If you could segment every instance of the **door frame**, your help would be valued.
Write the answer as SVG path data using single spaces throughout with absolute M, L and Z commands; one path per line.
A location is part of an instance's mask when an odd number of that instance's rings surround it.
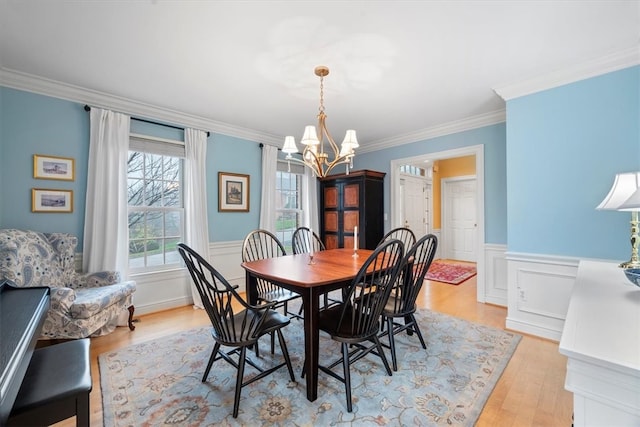
M 397 221 L 401 221 L 399 209 L 399 204 L 400 166 L 408 164 L 415 164 L 423 162 L 440 160 L 471 155 L 475 155 L 476 167 L 477 190 L 476 207 L 476 218 L 478 222 L 477 235 L 477 301 L 485 303 L 486 299 L 485 268 L 485 258 L 484 254 L 485 236 L 484 201 L 485 176 L 484 171 L 484 145 L 476 145 L 460 148 L 418 155 L 406 158 L 394 159 L 390 161 L 390 220 L 391 228 L 399 226 Z

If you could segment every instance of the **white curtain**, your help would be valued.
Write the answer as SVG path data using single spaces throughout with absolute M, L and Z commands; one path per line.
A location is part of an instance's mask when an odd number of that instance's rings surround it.
M 130 127 L 130 117 L 123 114 L 97 108 L 90 108 L 90 138 L 83 246 L 83 270 L 90 272 L 109 270 L 119 271 L 123 279 L 128 278 L 128 225 L 127 202 L 127 167 Z
M 302 190 L 303 194 L 302 201 L 303 205 L 302 208 L 304 213 L 305 213 L 303 221 L 304 226 L 306 226 L 320 235 L 318 212 L 318 200 L 317 179 L 310 168 L 305 167 L 305 173 L 302 182 Z
M 261 201 L 259 227 L 275 233 L 276 215 L 276 190 L 277 154 L 278 152 L 277 147 L 266 144 L 264 144 L 262 150 L 262 178 Z
M 184 193 L 185 219 L 185 243 L 202 256 L 205 260 L 209 261 L 209 240 L 207 206 L 206 177 L 206 149 L 207 139 L 206 132 L 199 130 L 187 128 L 185 132 L 185 150 L 186 158 L 184 170 Z M 190 279 L 191 291 L 195 307 L 203 308 L 202 301 L 194 284 Z

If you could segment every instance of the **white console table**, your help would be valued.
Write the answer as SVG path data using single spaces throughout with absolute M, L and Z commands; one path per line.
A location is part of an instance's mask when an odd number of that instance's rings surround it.
M 573 289 L 559 347 L 560 353 L 568 357 L 565 388 L 574 393 L 574 426 L 640 426 L 640 288 L 633 285 L 627 280 L 622 269 L 612 262 L 580 261 L 575 285 Z

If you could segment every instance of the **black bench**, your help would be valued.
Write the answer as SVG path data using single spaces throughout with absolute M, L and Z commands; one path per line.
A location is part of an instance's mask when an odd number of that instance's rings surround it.
M 90 426 L 90 404 L 89 395 L 92 388 L 90 353 L 90 340 L 86 338 L 40 348 L 35 350 L 17 396 L 8 421 L 8 426 L 47 426 L 71 417 L 76 416 L 76 426 L 81 427 Z

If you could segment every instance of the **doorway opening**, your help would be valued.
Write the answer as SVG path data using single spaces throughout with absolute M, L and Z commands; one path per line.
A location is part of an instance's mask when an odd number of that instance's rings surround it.
M 390 200 L 391 204 L 390 219 L 390 228 L 404 226 L 403 209 L 404 203 L 403 196 L 403 179 L 402 166 L 407 165 L 414 165 L 420 167 L 424 167 L 435 162 L 459 157 L 474 156 L 475 162 L 475 213 L 473 220 L 474 237 L 471 242 L 466 242 L 472 246 L 472 252 L 476 253 L 477 279 L 477 300 L 485 303 L 484 252 L 485 231 L 484 226 L 484 145 L 476 145 L 461 148 L 419 155 L 411 157 L 391 160 L 390 172 L 391 183 Z M 436 193 L 434 188 L 431 206 L 438 205 L 436 199 L 442 200 L 442 195 Z M 451 230 L 443 231 L 441 223 L 441 231 L 446 239 L 450 241 Z M 433 218 L 442 213 L 442 207 L 439 214 L 435 210 L 432 214 Z M 439 242 L 439 253 L 443 248 L 443 242 Z M 469 224 L 465 224 L 463 228 L 468 228 Z M 441 252 L 438 256 L 444 256 Z M 441 235 L 439 240 L 443 240 Z

